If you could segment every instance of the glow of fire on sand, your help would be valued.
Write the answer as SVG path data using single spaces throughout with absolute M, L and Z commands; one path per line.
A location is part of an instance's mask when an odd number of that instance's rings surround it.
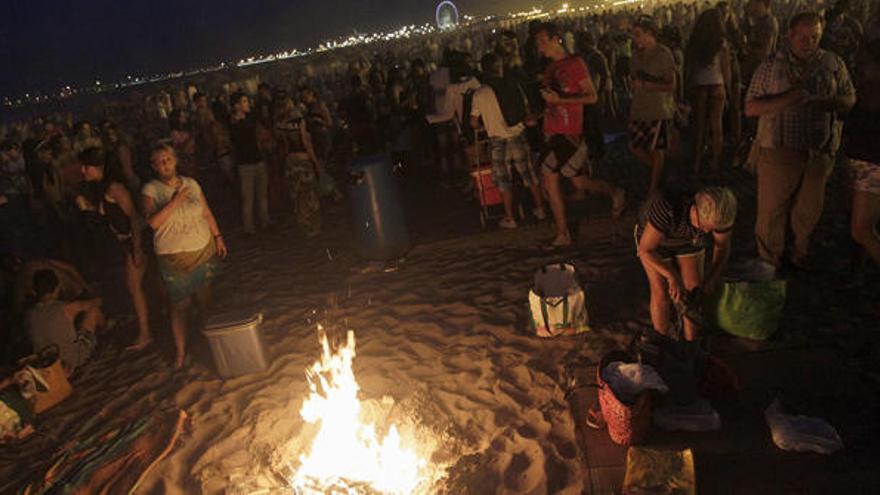
M 396 427 L 392 425 L 384 438 L 380 439 L 373 424 L 362 424 L 359 417 L 361 408 L 357 395 L 359 389 L 352 367 L 355 350 L 354 331 L 348 330 L 346 344 L 334 352 L 323 329 L 318 326 L 319 336 L 322 347 L 322 357 L 306 371 L 310 392 L 299 413 L 307 423 L 320 423 L 319 430 L 312 443 L 309 453 L 299 457 L 299 468 L 291 480 L 291 486 L 297 494 L 361 494 L 368 488 L 369 492 L 398 495 L 418 493 L 426 489 L 424 485 L 430 476 L 425 476 L 430 466 L 413 451 L 401 445 L 401 439 Z

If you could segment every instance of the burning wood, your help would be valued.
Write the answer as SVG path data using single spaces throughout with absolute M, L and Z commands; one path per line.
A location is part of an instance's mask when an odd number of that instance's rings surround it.
M 299 467 L 289 483 L 297 494 L 357 494 L 364 493 L 405 494 L 426 493 L 435 479 L 436 469 L 403 442 L 396 426 L 391 425 L 384 436 L 378 433 L 375 424 L 361 422 L 361 404 L 357 396 L 359 389 L 352 367 L 355 350 L 354 331 L 348 330 L 345 345 L 333 350 L 323 328 L 318 326 L 319 336 L 322 347 L 322 357 L 306 371 L 310 392 L 299 413 L 306 422 L 317 425 L 319 429 L 307 453 L 299 456 Z

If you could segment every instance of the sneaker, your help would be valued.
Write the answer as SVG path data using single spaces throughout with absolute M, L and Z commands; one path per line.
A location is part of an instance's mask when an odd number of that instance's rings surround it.
M 537 220 L 545 220 L 547 217 L 545 210 L 542 208 L 537 208 L 532 211 L 534 215 Z
M 504 229 L 516 229 L 517 225 L 514 219 L 508 217 L 504 217 L 499 223 L 499 227 L 503 228 Z

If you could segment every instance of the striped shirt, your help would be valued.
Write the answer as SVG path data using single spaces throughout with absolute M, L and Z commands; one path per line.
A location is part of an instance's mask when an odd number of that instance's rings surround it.
M 690 222 L 690 211 L 694 203 L 694 195 L 675 192 L 663 191 L 649 198 L 641 218 L 639 237 L 644 230 L 644 226 L 648 223 L 664 235 L 666 241 L 686 241 L 695 246 L 702 246 L 705 234 Z

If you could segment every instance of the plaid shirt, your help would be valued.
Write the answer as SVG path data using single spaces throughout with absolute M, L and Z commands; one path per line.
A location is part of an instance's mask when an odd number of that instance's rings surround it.
M 759 66 L 753 77 L 746 97 L 746 101 L 782 94 L 794 87 L 802 87 L 813 95 L 826 97 L 853 95 L 855 90 L 845 65 L 839 57 L 831 52 L 820 49 L 808 62 L 802 63 L 795 58 L 788 47 L 784 46 Z M 809 105 L 796 105 L 774 114 L 762 115 L 759 119 L 757 139 L 759 146 L 766 148 L 783 148 L 802 151 L 817 151 L 834 153 L 839 148 L 843 124 L 836 112 L 825 111 Z

